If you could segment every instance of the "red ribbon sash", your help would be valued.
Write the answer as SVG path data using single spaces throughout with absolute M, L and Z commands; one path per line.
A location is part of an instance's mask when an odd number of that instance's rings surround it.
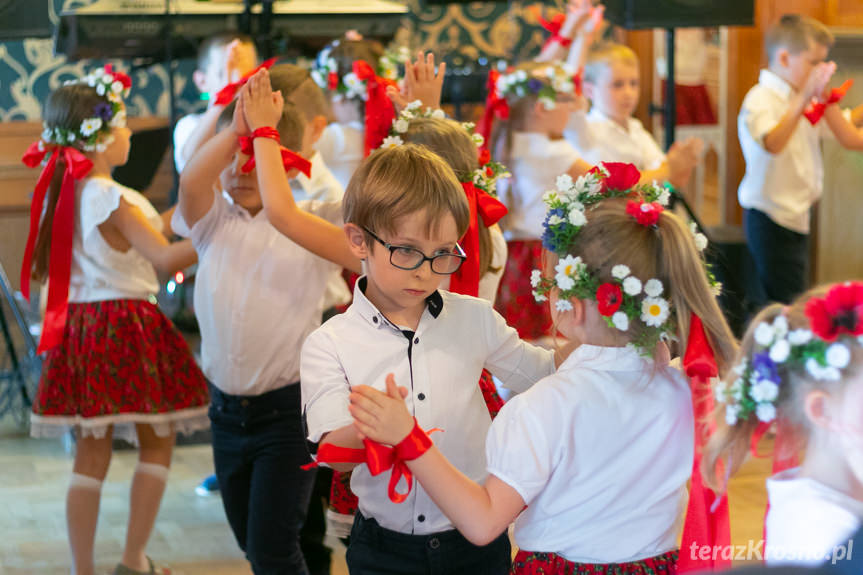
M 353 63 L 353 72 L 358 79 L 366 82 L 367 96 L 365 103 L 365 128 L 364 155 L 368 156 L 372 151 L 380 146 L 389 133 L 390 128 L 395 117 L 395 108 L 386 94 L 386 86 L 398 86 L 394 81 L 378 77 L 371 66 L 363 60 L 358 60 Z
M 51 236 L 48 297 L 46 313 L 39 345 L 37 352 L 42 353 L 59 344 L 62 340 L 68 309 L 68 296 L 75 222 L 75 181 L 83 179 L 92 169 L 92 162 L 76 149 L 68 147 L 41 147 L 38 142 L 31 145 L 22 158 L 22 162 L 29 167 L 37 167 L 50 152 L 50 157 L 37 182 L 30 209 L 30 225 L 21 272 L 20 282 L 22 294 L 30 301 L 30 278 L 32 271 L 32 261 L 46 194 L 55 173 L 57 162 L 61 156 L 65 164 L 61 188 L 53 219 Z
M 449 290 L 453 292 L 466 295 L 477 296 L 481 272 L 479 268 L 480 262 L 479 230 L 478 217 L 481 217 L 486 227 L 492 226 L 507 214 L 507 208 L 498 200 L 484 191 L 478 188 L 471 182 L 466 182 L 461 184 L 465 192 L 470 208 L 470 223 L 468 229 L 460 242 L 467 256 L 460 269 L 451 277 Z
M 824 100 L 813 100 L 802 113 L 812 125 L 817 124 L 823 116 L 828 106 L 838 102 L 842 99 L 853 84 L 853 80 L 848 78 L 840 87 L 832 89 L 826 101 Z
M 278 58 L 271 58 L 262 63 L 261 65 L 246 74 L 240 80 L 228 84 L 219 91 L 216 95 L 214 103 L 216 105 L 226 106 L 232 102 L 240 88 L 242 88 L 253 75 L 262 69 L 270 69 Z
M 264 137 L 279 141 L 279 133 L 273 128 L 259 128 L 250 136 L 240 136 L 239 141 L 241 152 L 249 157 L 247 161 L 241 166 L 241 172 L 246 173 L 252 172 L 256 165 L 253 142 L 256 137 Z M 311 163 L 300 155 L 280 145 L 280 150 L 282 162 L 286 173 L 295 168 L 307 177 L 310 177 L 311 169 Z

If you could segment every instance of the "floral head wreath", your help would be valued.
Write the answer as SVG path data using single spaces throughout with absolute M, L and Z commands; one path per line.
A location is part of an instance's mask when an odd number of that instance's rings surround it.
M 367 100 L 368 96 L 367 84 L 369 73 L 360 72 L 355 65 L 352 70 L 340 76 L 337 62 L 331 55 L 332 50 L 339 45 L 340 41 L 336 40 L 321 51 L 315 61 L 310 72 L 311 76 L 320 87 L 334 93 L 335 100 L 346 99 L 358 99 Z M 402 47 L 396 50 L 388 50 L 380 57 L 377 68 L 374 72 L 375 76 L 395 83 L 399 78 L 400 67 L 411 58 L 406 47 Z
M 561 65 L 555 64 L 548 65 L 528 71 L 520 69 L 499 74 L 496 79 L 495 89 L 499 97 L 511 97 L 521 98 L 531 95 L 537 96 L 539 101 L 546 109 L 550 110 L 554 108 L 558 94 L 581 94 L 581 78 L 580 73 Z
M 717 400 L 726 405 L 725 418 L 728 425 L 734 425 L 740 421 L 746 421 L 754 414 L 760 423 L 771 423 L 776 417 L 776 405 L 783 383 L 782 375 L 790 370 L 802 368 L 812 378 L 819 381 L 838 381 L 841 377 L 841 370 L 849 365 L 851 358 L 850 345 L 863 345 L 863 282 L 848 282 L 832 287 L 824 298 L 813 298 L 807 302 L 805 313 L 809 320 L 809 329 L 790 329 L 785 315 L 779 315 L 770 323 L 762 322 L 755 328 L 752 358 L 741 361 L 733 371 L 737 378 L 729 385 L 721 381 L 715 390 Z
M 90 152 L 94 151 L 103 152 L 113 141 L 112 128 L 126 126 L 126 114 L 123 101 L 128 95 L 131 88 L 131 80 L 128 75 L 113 70 L 109 63 L 102 69 L 97 69 L 82 78 L 65 82 L 64 85 L 85 84 L 96 89 L 98 95 L 105 97 L 107 101 L 98 103 L 92 111 L 93 115 L 87 118 L 74 130 L 61 127 L 50 127 L 43 124 L 42 145 L 72 146 Z
M 562 256 L 555 268 L 556 275 L 552 278 L 543 278 L 541 270 L 533 270 L 531 280 L 536 300 L 542 302 L 554 288 L 560 289 L 560 297 L 556 304 L 559 311 L 572 310 L 571 297 L 596 300 L 599 311 L 610 327 L 626 333 L 633 321 L 640 321 L 647 327 L 631 342 L 646 355 L 652 355 L 658 339 L 674 336 L 675 324 L 670 301 L 662 296 L 665 288 L 659 279 L 651 278 L 645 281 L 633 275 L 629 267 L 622 263 L 613 266 L 610 281 L 602 282 L 580 257 L 568 255 L 577 240 L 580 231 L 587 223 L 590 208 L 603 200 L 611 198 L 629 198 L 625 211 L 641 225 L 655 227 L 670 198 L 670 191 L 655 184 L 636 186 L 641 174 L 633 165 L 620 163 L 601 163 L 575 181 L 568 175 L 558 176 L 556 190 L 546 192 L 542 198 L 548 207 L 542 240 L 544 248 Z M 694 241 L 699 250 L 706 248 L 707 238 L 692 228 L 695 235 Z
M 421 101 L 417 100 L 408 104 L 393 121 L 390 131 L 389 136 L 384 139 L 381 147 L 392 147 L 404 144 L 402 136 L 408 132 L 411 121 L 417 118 L 430 118 L 443 119 L 447 117 L 442 109 L 431 109 L 424 106 Z M 470 180 L 475 186 L 489 195 L 496 196 L 498 179 L 512 176 L 503 164 L 491 160 L 490 153 L 487 149 L 478 149 L 479 168 L 474 171 Z M 466 122 L 461 124 L 478 148 L 482 147 L 485 141 L 482 135 L 475 132 L 475 123 Z

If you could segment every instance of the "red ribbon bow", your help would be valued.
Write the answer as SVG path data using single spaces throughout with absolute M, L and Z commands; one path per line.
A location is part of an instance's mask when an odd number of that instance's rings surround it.
M 46 148 L 40 141 L 30 146 L 22 158 L 22 162 L 29 167 L 33 168 L 39 165 L 50 152 L 50 157 L 37 182 L 31 205 L 30 226 L 21 272 L 20 284 L 22 293 L 29 302 L 30 295 L 30 278 L 32 271 L 32 260 L 46 193 L 54 176 L 58 159 L 62 157 L 65 164 L 60 193 L 55 209 L 51 233 L 48 302 L 37 354 L 59 345 L 62 340 L 68 309 L 68 292 L 71 269 L 73 239 L 75 224 L 75 181 L 83 179 L 92 169 L 92 162 L 79 151 L 70 147 L 55 146 Z
M 497 90 L 497 82 L 500 76 L 500 72 L 494 69 L 489 71 L 487 83 L 487 95 L 485 109 L 482 117 L 477 128 L 477 132 L 482 135 L 484 140 L 481 149 L 483 150 L 488 149 L 494 118 L 509 119 L 510 111 L 509 105 L 505 97 L 501 97 Z
M 812 125 L 817 124 L 823 116 L 828 106 L 838 102 L 842 99 L 853 84 L 853 80 L 848 78 L 840 87 L 832 89 L 826 100 L 813 100 L 802 113 Z
M 246 74 L 240 80 L 228 84 L 219 91 L 216 95 L 214 103 L 216 105 L 227 106 L 235 97 L 239 89 L 242 88 L 253 75 L 262 69 L 270 69 L 278 58 L 271 58 L 262 63 L 261 65 Z
M 256 137 L 266 137 L 279 142 L 278 132 L 272 128 L 259 128 L 250 136 L 243 136 L 239 137 L 239 143 L 241 152 L 249 157 L 247 161 L 241 166 L 241 173 L 249 173 L 255 168 L 256 164 L 253 142 Z M 300 155 L 290 150 L 283 146 L 280 146 L 280 150 L 282 162 L 286 173 L 295 168 L 307 177 L 310 177 L 311 169 L 311 163 Z
M 415 423 L 414 427 L 409 435 L 400 443 L 394 447 L 389 447 L 368 439 L 363 439 L 364 449 L 348 448 L 325 443 L 319 450 L 315 462 L 302 466 L 302 469 L 311 469 L 322 463 L 366 463 L 372 476 L 376 476 L 392 468 L 388 486 L 388 495 L 391 501 L 398 504 L 404 502 L 409 495 L 413 485 L 413 475 L 405 462 L 418 458 L 430 448 L 432 443 L 427 434 Z M 398 492 L 397 485 L 403 476 L 407 484 L 407 490 L 403 493 Z M 434 428 L 427 433 L 432 433 L 441 429 Z
M 489 194 L 478 188 L 471 182 L 463 182 L 462 186 L 465 192 L 470 208 L 470 223 L 461 243 L 467 257 L 458 271 L 450 277 L 450 291 L 464 295 L 477 296 L 481 273 L 479 267 L 480 263 L 479 230 L 478 217 L 481 217 L 486 227 L 492 226 L 508 213 L 506 206 Z
M 710 380 L 718 376 L 718 367 L 700 317 L 693 313 L 690 320 L 689 335 L 682 364 L 691 386 L 695 424 L 695 452 L 687 513 L 682 536 L 681 549 L 687 551 L 679 555 L 678 572 L 712 569 L 719 570 L 732 566 L 730 560 L 719 557 L 712 553 L 706 560 L 688 550 L 710 545 L 711 550 L 717 548 L 725 549 L 730 543 L 730 528 L 727 493 L 718 498 L 716 493 L 704 485 L 701 473 L 701 461 L 703 448 L 715 430 L 715 425 L 708 423 L 714 409 L 714 395 L 711 388 Z M 722 466 L 718 463 L 716 472 L 722 476 Z
M 539 6 L 532 6 L 531 8 L 534 15 L 537 19 L 540 26 L 550 33 L 551 36 L 547 39 L 543 46 L 543 50 L 551 43 L 556 42 L 560 43 L 562 47 L 567 47 L 572 43 L 572 39 L 561 36 L 560 31 L 566 19 L 566 15 L 562 13 L 555 14 L 550 21 L 543 18 Z
M 353 64 L 353 72 L 359 80 L 366 82 L 367 96 L 365 103 L 365 130 L 364 153 L 367 157 L 371 151 L 379 147 L 387 136 L 395 116 L 394 106 L 386 94 L 386 86 L 397 86 L 394 81 L 378 77 L 372 67 L 366 62 L 362 60 L 356 60 Z

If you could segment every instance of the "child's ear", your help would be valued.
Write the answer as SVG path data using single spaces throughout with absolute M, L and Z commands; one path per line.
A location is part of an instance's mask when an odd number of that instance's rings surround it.
M 583 82 L 583 94 L 587 99 L 592 101 L 594 99 L 595 85 L 591 82 Z
M 783 68 L 787 68 L 790 63 L 790 58 L 791 54 L 787 48 L 780 48 L 777 52 L 775 56 L 775 61 Z
M 580 325 L 584 323 L 586 319 L 586 309 L 584 300 L 579 299 L 575 298 L 571 298 L 569 300 L 573 307 L 571 311 L 572 317 L 572 323 L 575 325 Z
M 208 90 L 206 74 L 200 70 L 196 69 L 193 73 L 193 81 L 197 89 L 202 93 L 207 92 Z
M 349 248 L 354 256 L 361 260 L 365 260 L 368 256 L 368 247 L 365 241 L 365 233 L 358 225 L 351 223 L 344 224 L 344 229 L 348 242 Z
M 317 115 L 312 119 L 310 123 L 312 127 L 312 135 L 313 143 L 316 143 L 320 138 L 324 130 L 327 126 L 329 122 L 326 116 L 321 115 Z
M 830 406 L 831 398 L 829 394 L 822 390 L 813 390 L 806 394 L 804 401 L 804 411 L 807 418 L 812 425 L 824 429 L 831 429 L 833 421 Z

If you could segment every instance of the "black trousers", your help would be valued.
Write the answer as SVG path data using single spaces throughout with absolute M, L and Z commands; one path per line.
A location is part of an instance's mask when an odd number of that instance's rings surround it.
M 767 304 L 776 302 L 788 304 L 807 289 L 809 265 L 809 236 L 795 232 L 776 223 L 763 212 L 748 208 L 744 213 L 744 227 L 748 249 L 755 265 L 758 281 L 750 282 L 751 288 L 747 298 L 754 309 L 759 310 Z

